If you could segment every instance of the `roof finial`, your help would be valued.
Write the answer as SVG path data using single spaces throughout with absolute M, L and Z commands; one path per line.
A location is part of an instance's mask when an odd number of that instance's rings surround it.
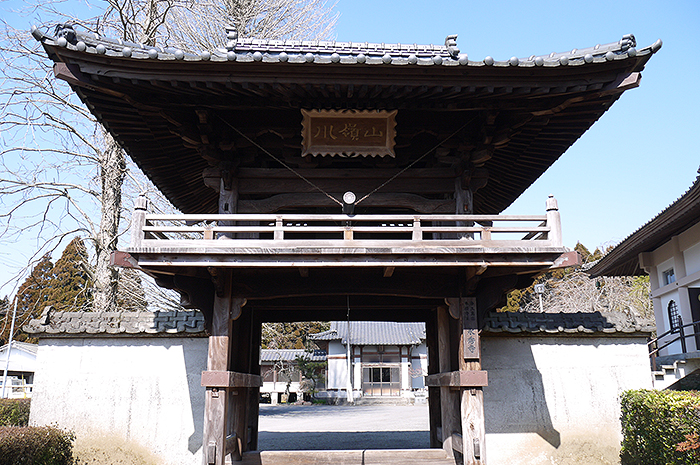
M 226 46 L 227 50 L 231 51 L 235 50 L 237 42 L 238 36 L 237 29 L 235 25 L 230 25 L 226 27 L 227 37 L 227 42 Z
M 458 36 L 457 34 L 451 34 L 453 35 L 448 35 L 445 40 L 445 46 L 447 47 L 448 51 L 452 57 L 456 57 L 459 55 L 460 51 L 458 47 L 457 48 L 457 44 L 456 40 Z

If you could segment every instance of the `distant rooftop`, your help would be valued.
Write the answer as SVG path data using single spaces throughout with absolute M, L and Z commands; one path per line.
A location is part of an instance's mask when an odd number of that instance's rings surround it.
M 304 349 L 261 349 L 261 362 L 289 361 L 290 362 L 295 361 L 297 357 L 302 357 L 315 362 L 321 362 L 327 360 L 327 353 L 322 350 L 318 350 L 308 351 Z

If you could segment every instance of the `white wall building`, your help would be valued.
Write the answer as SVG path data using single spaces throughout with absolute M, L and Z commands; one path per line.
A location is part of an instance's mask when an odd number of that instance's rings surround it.
M 593 276 L 620 276 L 649 275 L 657 330 L 659 354 L 658 365 L 665 364 L 678 368 L 679 360 L 683 365 L 682 370 L 671 373 L 676 380 L 700 366 L 700 324 L 694 327 L 693 322 L 700 322 L 700 175 L 689 190 L 674 203 L 615 247 L 588 272 Z M 668 385 L 668 379 L 658 386 L 662 387 Z
M 304 390 L 302 383 L 302 375 L 298 370 L 290 369 L 296 366 L 297 357 L 303 357 L 313 362 L 325 362 L 327 358 L 326 352 L 321 350 L 309 351 L 302 349 L 261 349 L 260 363 L 263 380 L 263 385 L 260 390 L 262 400 L 268 400 L 272 405 L 285 401 L 294 402 L 303 398 Z M 326 369 L 318 373 L 321 375 L 315 387 L 317 391 L 325 390 Z
M 343 321 L 333 321 L 329 330 L 309 337 L 328 353 L 328 367 L 327 396 L 345 398 L 350 381 L 353 387 L 353 397 L 414 397 L 416 393 L 425 394 L 424 376 L 427 375 L 427 351 L 425 341 L 425 323 L 352 321 L 348 323 Z M 348 380 L 348 339 L 350 343 L 351 365 L 351 376 Z
M 9 350 L 10 346 L 8 343 L 0 348 L 0 394 L 1 396 L 5 369 L 7 366 L 7 385 L 4 391 L 5 398 L 24 398 L 31 397 L 35 370 L 38 345 L 24 342 L 12 341 L 12 349 Z

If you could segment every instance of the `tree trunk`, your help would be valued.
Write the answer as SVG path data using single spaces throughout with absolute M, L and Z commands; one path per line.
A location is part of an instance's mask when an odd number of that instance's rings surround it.
M 101 198 L 101 214 L 100 227 L 95 241 L 96 259 L 93 307 L 93 311 L 117 311 L 118 271 L 110 265 L 110 254 L 117 249 L 118 234 L 122 203 L 122 190 L 126 169 L 126 162 L 124 152 L 110 136 L 106 135 L 106 147 L 100 158 Z

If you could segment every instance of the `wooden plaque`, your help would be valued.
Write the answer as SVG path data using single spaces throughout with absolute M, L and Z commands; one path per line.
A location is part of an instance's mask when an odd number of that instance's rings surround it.
M 398 111 L 340 110 L 302 110 L 303 119 L 302 124 L 303 151 L 301 155 L 350 157 L 369 156 L 376 157 L 395 156 L 394 150 L 396 130 L 395 116 Z

